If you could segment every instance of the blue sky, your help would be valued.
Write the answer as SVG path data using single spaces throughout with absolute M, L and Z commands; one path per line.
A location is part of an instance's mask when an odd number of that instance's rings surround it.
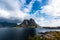
M 10 22 L 14 21 L 15 23 L 22 22 L 24 19 L 30 19 L 30 18 L 33 18 L 36 21 L 37 24 L 41 26 L 47 26 L 48 27 L 48 26 L 51 26 L 52 27 L 60 26 L 60 23 L 59 22 L 60 22 L 60 0 L 0 0 L 0 21 L 7 21 L 7 22 L 9 21 Z M 8 21 L 7 20 L 8 20 Z

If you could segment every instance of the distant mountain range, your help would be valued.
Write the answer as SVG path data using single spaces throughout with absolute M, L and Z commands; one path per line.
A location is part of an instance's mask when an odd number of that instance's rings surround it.
M 56 26 L 58 27 L 44 27 L 42 28 L 51 29 L 60 29 L 60 26 Z
M 0 27 L 16 27 L 17 24 L 15 23 L 4 22 L 0 22 Z

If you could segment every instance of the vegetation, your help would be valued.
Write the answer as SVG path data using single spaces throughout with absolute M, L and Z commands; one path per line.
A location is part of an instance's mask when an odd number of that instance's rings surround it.
M 45 32 L 44 34 L 40 35 L 36 35 L 33 37 L 29 37 L 29 40 L 60 40 L 60 32 L 55 31 L 53 32 Z

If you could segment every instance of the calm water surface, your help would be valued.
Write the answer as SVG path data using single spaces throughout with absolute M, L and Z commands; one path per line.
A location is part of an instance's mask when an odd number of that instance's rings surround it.
M 44 32 L 55 31 L 60 31 L 60 29 L 50 29 L 40 28 L 36 28 L 36 32 Z

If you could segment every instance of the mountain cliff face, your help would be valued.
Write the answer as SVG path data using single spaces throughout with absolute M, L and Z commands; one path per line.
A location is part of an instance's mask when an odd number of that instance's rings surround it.
M 38 27 L 38 26 L 32 18 L 29 20 L 25 19 L 20 25 L 17 25 L 17 27 L 25 27 L 30 28 L 34 28 Z

